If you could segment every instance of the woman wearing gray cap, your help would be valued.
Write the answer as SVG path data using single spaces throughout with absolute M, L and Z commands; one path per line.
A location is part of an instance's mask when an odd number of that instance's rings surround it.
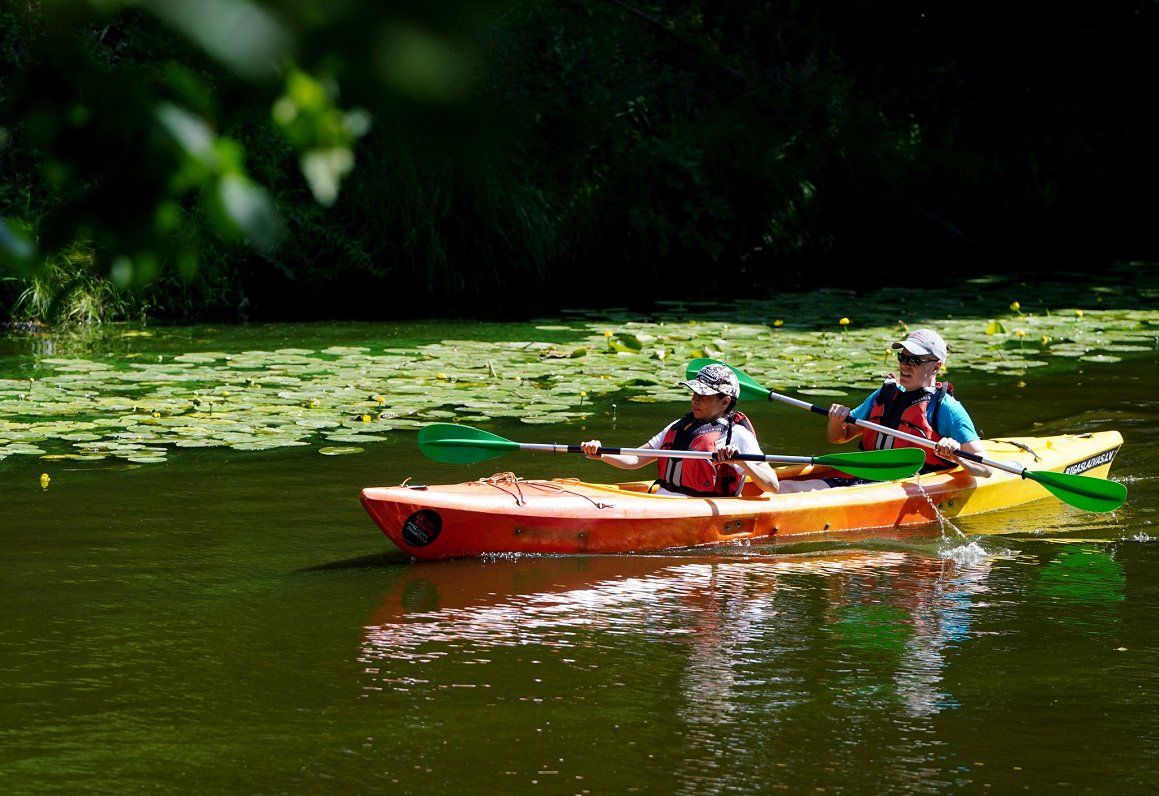
M 658 461 L 659 471 L 656 493 L 680 496 L 723 496 L 740 494 L 747 475 L 764 491 L 777 493 L 779 484 L 775 471 L 764 461 L 731 460 L 739 453 L 763 455 L 751 423 L 736 407 L 740 392 L 738 378 L 728 367 L 720 364 L 710 364 L 701 369 L 695 378 L 678 383 L 692 390 L 690 412 L 667 426 L 641 447 L 658 451 L 655 456 L 643 454 L 598 454 L 601 443 L 598 439 L 580 443 L 587 457 L 601 460 L 621 469 L 636 469 Z M 714 459 L 664 457 L 663 450 L 696 450 L 714 453 Z
M 882 387 L 874 391 L 854 410 L 836 402 L 830 406 L 828 414 L 827 441 L 842 444 L 861 437 L 860 448 L 864 450 L 897 447 L 919 447 L 912 442 L 845 421 L 850 417 L 906 432 L 935 442 L 935 448 L 926 449 L 927 460 L 921 472 L 930 472 L 960 465 L 976 477 L 987 478 L 992 472 L 989 468 L 955 455 L 958 450 L 985 455 L 972 418 L 954 394 L 951 383 L 937 381 L 938 374 L 947 359 L 947 347 L 942 337 L 931 329 L 917 329 L 904 339 L 891 345 L 898 350 L 899 371 L 896 377 L 891 374 Z M 865 482 L 855 478 L 826 478 L 797 482 L 783 491 L 800 491 Z

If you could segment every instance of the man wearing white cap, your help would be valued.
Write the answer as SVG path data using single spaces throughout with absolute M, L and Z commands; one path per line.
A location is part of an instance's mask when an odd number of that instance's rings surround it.
M 933 449 L 924 448 L 928 459 L 921 472 L 930 472 L 960 465 L 976 477 L 987 478 L 992 474 L 990 468 L 957 456 L 958 450 L 984 455 L 979 435 L 969 414 L 954 395 L 952 384 L 937 382 L 937 376 L 948 356 L 946 343 L 938 333 L 929 329 L 917 329 L 891 347 L 898 350 L 899 369 L 896 378 L 891 374 L 882 387 L 872 393 L 855 410 L 834 402 L 828 412 L 827 441 L 842 444 L 861 437 L 860 447 L 864 450 L 899 447 L 920 447 L 909 441 L 845 421 L 850 417 L 905 432 L 936 442 Z M 782 491 L 807 491 L 813 489 L 861 483 L 863 479 L 827 478 L 793 483 Z
M 721 364 L 713 363 L 702 368 L 694 379 L 678 382 L 692 391 L 690 412 L 667 426 L 641 447 L 657 451 L 655 456 L 644 454 L 598 454 L 601 443 L 599 439 L 580 443 L 587 457 L 600 460 L 622 469 L 636 469 L 652 462 L 659 463 L 657 494 L 680 496 L 723 496 L 740 494 L 747 476 L 764 491 L 776 493 L 780 485 L 775 471 L 764 461 L 731 460 L 739 453 L 763 455 L 750 420 L 735 409 L 740 393 L 739 382 L 732 370 Z M 663 450 L 698 450 L 714 453 L 714 459 L 664 457 Z

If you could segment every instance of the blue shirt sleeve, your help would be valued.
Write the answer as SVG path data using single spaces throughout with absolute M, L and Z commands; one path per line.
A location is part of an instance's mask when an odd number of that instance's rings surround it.
M 981 439 L 972 419 L 962 404 L 953 395 L 946 395 L 943 400 L 939 411 L 937 432 L 943 437 L 948 436 L 963 444 Z

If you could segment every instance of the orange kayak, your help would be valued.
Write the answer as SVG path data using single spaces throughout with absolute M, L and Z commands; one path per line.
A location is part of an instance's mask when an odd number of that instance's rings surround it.
M 736 497 L 675 497 L 650 494 L 651 480 L 603 484 L 570 479 L 527 480 L 508 473 L 459 484 L 370 487 L 361 490 L 361 503 L 389 540 L 415 559 L 430 560 L 514 554 L 592 554 L 643 553 L 751 540 L 776 541 L 791 537 L 866 529 L 899 528 L 1003 509 L 1052 496 L 1051 492 L 1035 481 L 1015 474 L 1023 469 L 1037 473 L 1061 473 L 1105 480 L 1123 439 L 1117 430 L 1082 434 L 985 440 L 985 458 L 1010 466 L 1010 471 L 994 468 L 989 478 L 976 478 L 961 468 L 894 481 L 775 495 L 755 491 Z M 777 469 L 781 480 L 822 477 L 836 472 L 824 466 L 808 464 Z

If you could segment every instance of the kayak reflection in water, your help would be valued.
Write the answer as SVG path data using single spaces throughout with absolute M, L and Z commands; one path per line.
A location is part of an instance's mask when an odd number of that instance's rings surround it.
M 739 495 L 748 477 L 765 492 L 776 493 L 780 486 L 777 475 L 767 462 L 734 459 L 738 454 L 763 456 L 752 422 L 736 408 L 740 393 L 739 382 L 732 370 L 721 364 L 710 364 L 701 369 L 695 378 L 678 383 L 691 389 L 691 411 L 668 425 L 641 447 L 658 451 L 655 456 L 644 454 L 600 454 L 601 442 L 597 439 L 581 443 L 581 448 L 588 458 L 601 460 L 621 469 L 637 469 L 653 462 L 659 463 L 656 494 L 680 496 L 718 496 Z M 701 451 L 712 454 L 711 458 L 680 458 L 663 456 L 663 450 Z

